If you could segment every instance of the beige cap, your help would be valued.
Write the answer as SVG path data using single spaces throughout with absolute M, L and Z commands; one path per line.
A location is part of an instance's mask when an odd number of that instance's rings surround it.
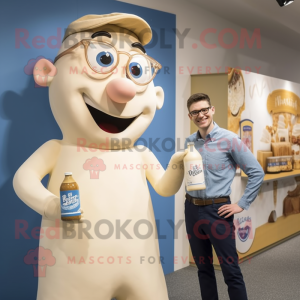
M 148 23 L 143 19 L 137 16 L 132 14 L 118 13 L 111 13 L 113 14 L 97 15 L 86 15 L 70 23 L 66 31 L 64 36 L 63 41 L 70 35 L 78 32 L 91 31 L 96 31 L 95 29 L 107 24 L 113 24 L 131 31 L 135 34 L 143 45 L 147 44 L 151 41 L 152 37 L 152 31 Z

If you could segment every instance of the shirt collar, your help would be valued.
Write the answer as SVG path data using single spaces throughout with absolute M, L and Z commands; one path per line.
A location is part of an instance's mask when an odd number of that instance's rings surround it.
M 218 131 L 219 127 L 216 122 L 213 121 L 214 125 L 214 126 L 212 130 L 207 136 L 208 139 L 214 138 L 216 135 Z M 196 139 L 197 140 L 202 139 L 201 135 L 200 134 L 199 130 L 197 130 Z

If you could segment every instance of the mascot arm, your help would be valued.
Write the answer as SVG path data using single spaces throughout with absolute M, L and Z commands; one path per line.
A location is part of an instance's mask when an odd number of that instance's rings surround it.
M 164 171 L 163 167 L 157 168 L 147 168 L 146 173 L 147 178 L 150 183 L 157 193 L 162 196 L 167 197 L 174 195 L 180 188 L 183 180 L 184 174 L 183 159 L 187 152 L 176 152 L 171 158 L 168 168 Z M 155 166 L 159 165 L 159 162 L 153 153 L 150 150 L 143 152 L 144 156 L 144 161 L 148 166 L 152 164 Z
M 13 186 L 16 193 L 21 200 L 31 208 L 43 216 L 47 216 L 45 214 L 46 208 L 54 216 L 59 217 L 59 198 L 46 189 L 41 182 L 42 178 L 48 174 L 51 173 L 56 163 L 60 150 L 60 142 L 56 140 L 50 140 L 44 144 L 31 155 L 16 172 L 13 181 Z

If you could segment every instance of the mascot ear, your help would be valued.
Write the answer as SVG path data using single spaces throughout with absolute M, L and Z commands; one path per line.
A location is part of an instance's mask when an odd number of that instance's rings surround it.
M 156 109 L 158 110 L 162 108 L 164 101 L 164 92 L 162 88 L 160 86 L 156 86 L 155 88 L 156 94 Z
M 57 72 L 57 70 L 55 66 L 48 60 L 44 59 L 40 59 L 35 65 L 33 71 L 33 75 L 35 83 L 41 86 L 45 87 L 50 85 L 53 79 Z

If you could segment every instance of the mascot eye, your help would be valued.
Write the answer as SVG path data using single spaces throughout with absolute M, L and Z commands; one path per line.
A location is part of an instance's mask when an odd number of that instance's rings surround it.
M 102 51 L 97 55 L 96 60 L 99 65 L 103 67 L 108 67 L 112 65 L 114 61 L 114 57 L 113 56 L 110 52 Z
M 134 78 L 140 78 L 142 76 L 143 72 L 143 70 L 140 64 L 135 62 L 131 63 L 130 63 L 129 67 L 130 73 Z
M 131 60 L 129 64 L 129 72 L 131 79 L 137 83 L 143 84 L 149 82 L 152 78 L 154 70 L 154 69 L 151 62 L 145 57 L 141 55 L 134 55 Z
M 95 43 L 90 43 L 87 50 L 87 58 L 90 65 L 96 72 L 105 74 L 111 72 L 116 66 L 118 60 L 116 50 L 111 46 L 110 45 L 99 42 L 93 42 Z

